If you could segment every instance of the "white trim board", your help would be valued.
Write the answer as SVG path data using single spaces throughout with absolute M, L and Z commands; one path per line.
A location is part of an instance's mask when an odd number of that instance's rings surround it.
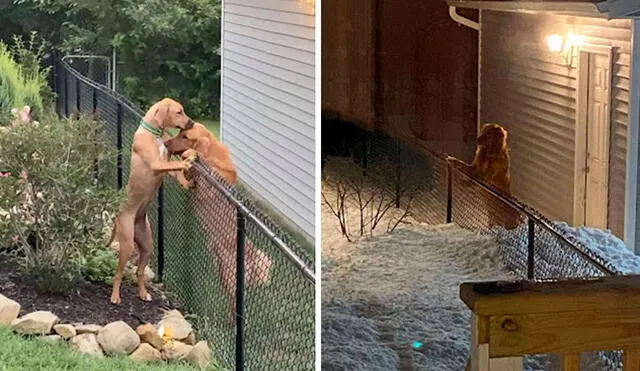
M 636 244 L 636 228 L 638 208 L 637 203 L 638 161 L 638 156 L 640 116 L 640 63 L 633 62 L 640 60 L 640 20 L 633 20 L 632 25 L 632 38 L 631 43 L 632 49 L 630 90 L 629 117 L 627 141 L 626 175 L 625 188 L 625 217 L 624 240 L 626 246 L 637 254 L 640 253 Z

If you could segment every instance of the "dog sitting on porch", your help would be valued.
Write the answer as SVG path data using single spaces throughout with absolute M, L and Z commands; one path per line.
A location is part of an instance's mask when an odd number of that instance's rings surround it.
M 507 140 L 508 136 L 507 130 L 499 124 L 493 123 L 487 123 L 482 126 L 480 134 L 477 140 L 477 147 L 473 162 L 469 165 L 454 157 L 448 156 L 447 161 L 457 168 L 465 169 L 467 174 L 484 183 L 500 194 L 508 198 L 512 196 L 511 191 L 510 158 Z M 487 192 L 481 190 L 478 195 L 485 207 L 488 219 L 488 229 L 496 225 L 500 225 L 507 229 L 516 228 L 520 221 L 520 216 L 511 207 Z

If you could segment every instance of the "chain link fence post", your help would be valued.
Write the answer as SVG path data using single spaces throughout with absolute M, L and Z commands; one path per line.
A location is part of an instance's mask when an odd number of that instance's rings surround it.
M 240 207 L 237 207 L 237 246 L 236 269 L 236 356 L 235 362 L 237 371 L 244 371 L 244 311 L 244 298 L 245 284 L 244 280 L 245 276 L 245 253 L 246 221 L 245 217 L 242 213 Z
M 158 192 L 157 200 L 158 204 L 157 223 L 157 234 L 158 262 L 157 260 L 158 278 L 159 282 L 162 282 L 163 280 L 165 257 L 164 240 L 164 185 L 161 185 Z
M 117 152 L 118 150 L 117 159 L 117 180 L 118 188 L 122 190 L 123 184 L 123 168 L 122 150 L 123 146 L 122 123 L 122 106 L 119 101 L 117 104 L 117 116 L 116 120 L 117 136 Z

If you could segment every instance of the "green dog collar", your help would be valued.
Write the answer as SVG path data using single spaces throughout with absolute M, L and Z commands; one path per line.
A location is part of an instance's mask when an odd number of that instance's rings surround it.
M 140 127 L 154 135 L 158 137 L 160 137 L 162 134 L 163 130 L 152 126 L 143 120 L 142 121 L 141 119 L 139 128 Z

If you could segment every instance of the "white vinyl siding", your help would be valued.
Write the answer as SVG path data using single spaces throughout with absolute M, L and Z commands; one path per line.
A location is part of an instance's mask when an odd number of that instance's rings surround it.
M 609 20 L 598 18 L 574 17 L 545 14 L 532 14 L 489 11 L 482 11 L 480 122 L 498 122 L 508 129 L 512 161 L 512 189 L 515 196 L 537 209 L 552 220 L 562 220 L 571 223 L 573 219 L 575 125 L 577 86 L 577 53 L 573 53 L 571 66 L 564 66 L 557 54 L 548 51 L 545 39 L 548 34 L 564 34 L 567 30 L 583 36 L 586 44 L 613 46 L 611 130 L 608 219 L 608 227 L 619 237 L 623 238 L 624 220 L 626 141 L 628 124 L 631 24 L 629 20 Z
M 241 181 L 265 201 L 286 217 L 312 240 L 315 234 L 315 21 L 313 5 L 303 0 L 224 0 L 222 60 L 222 96 L 221 125 L 222 139 L 229 147 L 237 167 Z

